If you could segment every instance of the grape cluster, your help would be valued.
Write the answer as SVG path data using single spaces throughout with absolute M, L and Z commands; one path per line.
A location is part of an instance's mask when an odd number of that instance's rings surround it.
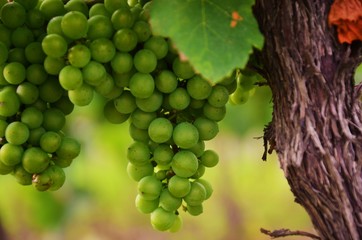
M 0 132 L 1 136 L 0 161 L 0 174 L 12 173 L 22 184 L 32 184 L 39 190 L 56 190 L 63 184 L 65 177 L 62 168 L 67 167 L 80 152 L 79 143 L 62 132 L 67 115 L 72 112 L 74 106 L 85 106 L 91 103 L 95 93 L 103 96 L 105 103 L 103 113 L 108 121 L 117 125 L 129 121 L 129 133 L 134 141 L 127 149 L 127 174 L 138 183 L 135 204 L 140 213 L 150 214 L 151 226 L 160 231 L 177 231 L 182 225 L 180 209 L 194 216 L 203 213 L 203 202 L 212 195 L 213 189 L 209 182 L 202 178 L 206 169 L 216 166 L 219 160 L 218 154 L 210 149 L 205 149 L 205 142 L 216 137 L 219 131 L 218 122 L 224 118 L 230 93 L 236 103 L 242 102 L 236 94 L 243 86 L 239 72 L 214 84 L 196 73 L 187 60 L 181 58 L 169 39 L 153 35 L 148 21 L 150 2 L 142 5 L 136 1 L 110 0 L 88 6 L 83 0 L 71 0 L 64 4 L 62 0 L 16 0 L 2 5 L 0 13 L 0 66 L 3 73 L 0 77 Z
M 42 47 L 42 41 L 46 33 L 45 29 L 47 21 L 44 9 L 38 7 L 38 0 L 17 0 L 6 2 L 2 1 L 0 7 L 0 131 L 0 175 L 12 174 L 21 185 L 33 185 L 38 191 L 57 190 L 62 186 L 65 180 L 64 168 L 68 167 L 80 152 L 80 144 L 74 139 L 65 135 L 62 131 L 66 121 L 66 117 L 73 109 L 73 105 L 68 98 L 67 93 L 60 85 L 57 76 L 48 72 L 44 66 L 46 56 Z

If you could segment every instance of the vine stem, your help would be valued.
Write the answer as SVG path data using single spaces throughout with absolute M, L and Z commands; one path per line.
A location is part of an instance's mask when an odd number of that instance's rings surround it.
M 272 231 L 261 228 L 260 231 L 264 234 L 268 235 L 272 238 L 278 238 L 290 236 L 301 236 L 308 237 L 312 239 L 320 240 L 322 239 L 318 236 L 308 232 L 296 230 L 297 231 L 293 231 L 288 229 L 281 229 Z

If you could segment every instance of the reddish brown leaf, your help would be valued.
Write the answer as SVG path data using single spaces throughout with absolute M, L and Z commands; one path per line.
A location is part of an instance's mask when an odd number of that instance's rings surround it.
M 332 4 L 329 15 L 328 23 L 337 27 L 338 38 L 339 42 L 344 43 L 350 43 L 355 40 L 362 40 L 362 0 L 337 0 Z

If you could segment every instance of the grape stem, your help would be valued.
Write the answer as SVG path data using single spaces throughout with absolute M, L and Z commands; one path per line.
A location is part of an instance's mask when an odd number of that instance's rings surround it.
M 308 237 L 312 239 L 315 239 L 320 240 L 322 239 L 318 236 L 308 232 L 296 230 L 297 231 L 293 231 L 288 229 L 281 229 L 272 231 L 261 228 L 260 230 L 262 233 L 267 235 L 271 237 L 272 239 L 277 238 L 289 236 L 301 236 Z

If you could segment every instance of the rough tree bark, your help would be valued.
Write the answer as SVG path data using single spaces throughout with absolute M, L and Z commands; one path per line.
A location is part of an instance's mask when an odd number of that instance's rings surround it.
M 349 239 L 358 240 L 362 239 L 362 117 L 361 106 L 353 79 L 354 70 L 362 60 L 362 42 L 355 42 L 351 45 L 338 44 L 334 28 L 328 25 L 327 18 L 332 0 L 256 0 L 255 11 L 261 30 L 265 36 L 265 45 L 261 55 L 261 59 L 267 80 L 272 90 L 274 107 L 273 119 L 265 133 L 271 146 L 277 153 L 282 168 L 297 202 L 306 209 L 321 239 Z

